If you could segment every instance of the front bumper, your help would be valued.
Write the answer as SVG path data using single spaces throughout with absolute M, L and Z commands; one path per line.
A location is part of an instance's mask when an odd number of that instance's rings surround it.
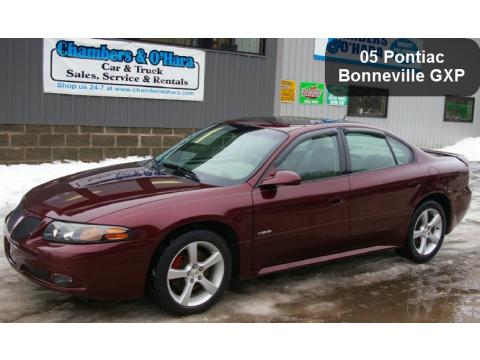
M 27 239 L 20 241 L 14 240 L 7 231 L 4 238 L 4 245 L 6 257 L 13 268 L 30 280 L 42 286 L 55 291 L 83 296 L 88 298 L 110 300 L 139 298 L 143 296 L 152 250 L 152 242 L 131 240 L 107 243 L 89 244 L 66 244 L 54 243 L 43 240 L 41 234 L 47 222 L 43 220 L 42 225 Z M 58 285 L 54 280 L 60 276 L 72 280 Z

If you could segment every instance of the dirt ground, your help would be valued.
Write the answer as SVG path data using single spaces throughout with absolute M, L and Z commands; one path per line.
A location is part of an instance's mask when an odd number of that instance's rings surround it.
M 173 317 L 162 310 L 149 298 L 134 301 L 114 302 L 85 302 L 74 297 L 49 291 L 29 282 L 11 269 L 2 252 L 0 256 L 0 321 L 5 322 L 194 322 L 474 322 L 480 321 L 480 163 L 474 163 L 470 182 L 473 193 L 471 208 L 465 219 L 445 240 L 442 248 L 435 258 L 427 264 L 415 264 L 399 256 L 394 252 L 367 256 L 270 276 L 264 278 L 232 283 L 224 298 L 209 311 L 203 314 L 181 318 Z

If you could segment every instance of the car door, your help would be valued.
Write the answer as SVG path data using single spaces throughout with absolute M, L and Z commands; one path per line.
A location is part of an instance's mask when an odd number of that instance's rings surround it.
M 347 165 L 351 172 L 349 176 L 351 191 L 349 196 L 350 204 L 350 231 L 352 249 L 374 246 L 394 246 L 403 244 L 409 223 L 414 200 L 419 193 L 423 180 L 423 173 L 415 161 L 413 153 L 409 147 L 398 139 L 378 131 L 362 129 L 344 129 L 344 137 L 347 151 Z
M 254 249 L 253 254 L 254 268 L 258 269 L 338 252 L 347 246 L 349 233 L 348 220 L 348 202 L 346 198 L 349 191 L 349 182 L 345 170 L 345 156 L 342 145 L 342 139 L 336 129 L 306 135 L 294 142 L 278 157 L 273 166 L 267 174 L 272 175 L 275 171 L 282 170 L 296 171 L 303 181 L 298 185 L 288 185 L 265 188 L 258 186 L 253 190 L 254 218 Z

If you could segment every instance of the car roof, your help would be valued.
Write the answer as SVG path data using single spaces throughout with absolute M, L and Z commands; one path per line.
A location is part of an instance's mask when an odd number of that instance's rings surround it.
M 338 127 L 363 127 L 373 129 L 378 129 L 370 125 L 358 122 L 346 121 L 341 119 L 314 118 L 283 116 L 273 116 L 269 117 L 254 117 L 235 119 L 224 121 L 224 123 L 231 124 L 240 124 L 265 128 L 273 128 L 287 133 L 296 130 L 300 130 L 301 132 L 325 128 Z

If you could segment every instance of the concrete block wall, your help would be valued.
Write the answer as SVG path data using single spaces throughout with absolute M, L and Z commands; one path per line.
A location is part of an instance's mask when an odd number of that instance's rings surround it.
M 107 158 L 156 155 L 161 153 L 195 131 L 195 129 L 187 128 L 123 127 L 93 126 L 53 125 L 7 124 L 0 124 L 0 164 L 13 164 L 22 163 L 35 164 L 61 160 L 98 161 Z

